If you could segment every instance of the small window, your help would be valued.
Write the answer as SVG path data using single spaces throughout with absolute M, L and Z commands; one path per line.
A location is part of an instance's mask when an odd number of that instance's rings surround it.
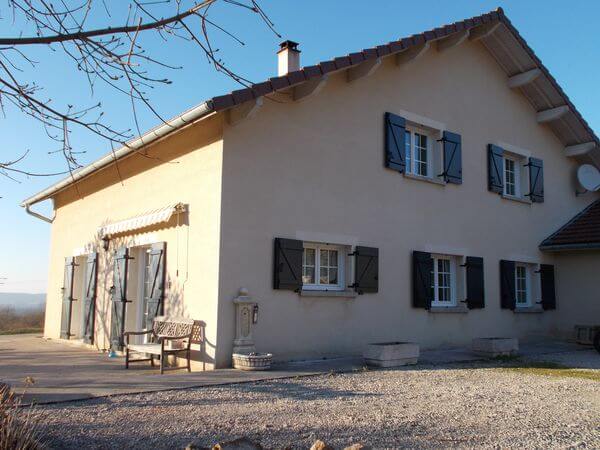
M 431 135 L 420 129 L 407 127 L 405 133 L 405 149 L 406 173 L 426 177 L 432 177 L 433 169 L 433 143 L 435 140 Z
M 503 158 L 503 194 L 510 197 L 521 198 L 522 196 L 522 178 L 523 163 L 522 158 L 511 156 L 505 156 Z
M 454 257 L 443 255 L 432 255 L 433 259 L 433 270 L 431 274 L 432 286 L 432 306 L 456 306 L 456 262 Z
M 524 264 L 517 264 L 515 267 L 515 291 L 516 307 L 526 307 L 531 305 L 530 299 L 531 283 L 530 285 L 529 267 Z
M 344 290 L 344 260 L 345 252 L 343 247 L 321 244 L 316 244 L 304 243 L 302 275 L 303 289 L 312 290 Z

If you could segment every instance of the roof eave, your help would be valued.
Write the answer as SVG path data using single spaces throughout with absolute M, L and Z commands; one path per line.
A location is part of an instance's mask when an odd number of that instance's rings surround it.
M 548 251 L 555 252 L 577 250 L 600 250 L 600 243 L 580 243 L 578 244 L 570 244 L 548 245 L 540 245 L 539 248 L 542 251 Z
M 34 195 L 24 200 L 20 206 L 26 208 L 32 205 L 48 199 L 69 186 L 123 158 L 179 130 L 188 125 L 205 118 L 214 112 L 213 103 L 209 100 L 173 118 L 150 130 L 141 136 L 127 143 L 119 149 L 109 153 L 59 181 Z

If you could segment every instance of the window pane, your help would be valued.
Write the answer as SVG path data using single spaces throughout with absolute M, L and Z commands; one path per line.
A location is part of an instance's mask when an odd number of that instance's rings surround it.
M 414 148 L 415 170 L 416 174 L 424 176 L 427 176 L 428 172 L 428 168 L 427 167 L 428 163 L 427 146 L 427 136 L 415 132 L 414 137 Z
M 329 255 L 328 250 L 320 250 L 320 265 L 321 267 L 330 265 L 329 264 Z
M 338 251 L 336 250 L 330 250 L 329 253 L 329 266 L 332 267 L 338 267 Z
M 405 131 L 405 158 L 406 170 L 409 174 L 410 173 L 412 172 L 411 163 L 411 135 L 410 131 Z
M 313 267 L 304 267 L 303 270 L 303 276 L 302 278 L 303 284 L 314 284 L 315 282 L 315 268 Z
M 305 248 L 303 254 L 303 273 L 302 278 L 303 284 L 315 284 L 315 249 L 309 248 Z
M 505 194 L 510 195 L 516 195 L 515 168 L 515 162 L 509 159 L 505 159 L 505 169 L 504 173 L 505 183 Z
M 333 285 L 337 285 L 338 283 L 338 269 L 336 268 L 333 268 L 329 269 L 329 284 Z
M 329 284 L 328 268 L 321 267 L 320 270 L 320 278 L 319 282 L 322 284 Z

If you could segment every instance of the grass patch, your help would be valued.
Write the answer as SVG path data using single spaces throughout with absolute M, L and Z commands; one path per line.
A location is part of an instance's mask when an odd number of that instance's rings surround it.
M 504 369 L 505 370 L 531 375 L 567 378 L 574 378 L 585 379 L 595 381 L 600 381 L 600 371 L 596 370 L 580 369 L 576 369 L 552 362 L 522 362 L 518 364 Z
M 4 330 L 0 331 L 0 335 L 6 335 L 23 334 L 42 333 L 44 329 L 40 328 L 22 328 L 18 329 L 14 329 Z

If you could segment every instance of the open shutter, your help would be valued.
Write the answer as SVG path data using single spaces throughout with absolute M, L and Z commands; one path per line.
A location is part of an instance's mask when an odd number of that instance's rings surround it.
M 551 310 L 556 309 L 555 278 L 554 273 L 554 266 L 550 265 L 542 264 L 540 267 L 541 295 L 542 296 L 541 303 L 544 310 Z
M 360 294 L 367 293 L 378 293 L 378 248 L 365 247 L 361 246 L 357 246 L 354 253 L 355 259 L 355 281 L 353 286 L 356 292 Z
M 503 168 L 503 155 L 504 151 L 502 148 L 492 144 L 488 144 L 488 190 L 499 194 L 503 194 L 503 176 L 502 172 Z
M 405 119 L 392 113 L 386 112 L 385 115 L 385 166 L 391 169 L 396 170 L 400 173 L 405 173 Z
M 299 291 L 302 287 L 302 272 L 303 242 L 299 240 L 280 238 L 275 238 L 274 247 L 274 289 Z
M 530 190 L 527 195 L 533 203 L 540 203 L 544 202 L 544 193 L 543 166 L 543 160 L 531 157 L 527 165 L 529 169 L 529 185 Z
M 444 179 L 447 183 L 462 184 L 462 154 L 461 135 L 447 131 L 444 131 L 442 140 L 443 144 L 444 166 L 444 171 L 443 173 Z
M 85 295 L 84 302 L 84 328 L 83 337 L 85 343 L 93 344 L 94 334 L 95 306 L 97 281 L 97 253 L 94 252 L 88 255 L 86 263 Z
M 413 307 L 430 309 L 432 300 L 432 282 L 433 260 L 430 253 L 428 253 L 417 251 L 413 251 Z
M 73 297 L 73 284 L 74 270 L 76 265 L 74 257 L 65 257 L 64 278 L 62 292 L 62 307 L 61 322 L 60 337 L 64 339 L 69 339 L 71 336 L 71 331 L 72 304 L 75 300 Z
M 121 247 L 115 251 L 113 277 L 113 285 L 111 289 L 112 295 L 111 338 L 111 348 L 114 350 L 122 349 L 124 345 L 123 337 L 125 322 L 125 316 L 127 300 L 126 296 L 127 290 L 127 279 L 129 254 L 127 248 Z
M 146 306 L 147 310 L 145 316 L 146 321 L 145 325 L 146 329 L 152 329 L 154 318 L 163 314 L 164 305 L 165 270 L 166 266 L 165 262 L 166 258 L 166 242 L 160 242 L 152 245 L 148 254 L 150 271 L 150 289 L 148 301 Z
M 472 309 L 479 308 L 484 308 L 485 304 L 484 289 L 484 263 L 483 258 L 479 257 L 468 256 L 466 259 L 466 281 L 467 285 L 466 294 L 466 301 L 468 308 Z
M 515 274 L 515 261 L 500 260 L 500 272 L 501 294 L 501 308 L 514 310 L 516 306 Z

